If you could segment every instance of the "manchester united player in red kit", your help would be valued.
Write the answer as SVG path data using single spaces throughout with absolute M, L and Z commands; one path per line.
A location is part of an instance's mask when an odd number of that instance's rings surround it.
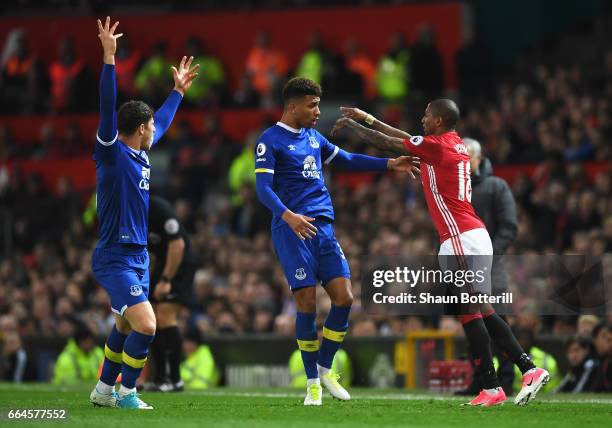
M 421 158 L 420 173 L 428 209 L 440 237 L 441 245 L 439 255 L 440 264 L 447 264 L 450 259 L 455 261 L 453 265 L 463 269 L 483 268 L 490 273 L 493 251 L 490 237 L 482 221 L 475 213 L 471 204 L 471 186 L 469 157 L 466 147 L 455 130 L 459 117 L 459 109 L 451 99 L 438 99 L 428 104 L 422 119 L 424 136 L 414 136 L 383 123 L 364 111 L 354 108 L 341 108 L 343 117 L 337 120 L 332 132 L 332 136 L 342 128 L 348 128 L 370 144 L 380 149 L 400 154 L 412 154 Z M 490 340 L 492 340 L 511 357 L 523 374 L 522 388 L 515 398 L 516 405 L 524 405 L 533 399 L 542 386 L 550 380 L 548 372 L 535 366 L 519 344 L 506 322 L 497 314 L 489 303 L 465 304 L 461 309 L 460 319 L 470 346 L 477 377 L 483 389 L 470 405 L 489 406 L 504 403 L 506 396 L 498 381 L 493 365 Z M 474 294 L 490 294 L 490 282 L 486 288 L 478 288 L 475 283 L 467 289 Z M 374 129 L 363 127 L 355 121 L 364 121 Z

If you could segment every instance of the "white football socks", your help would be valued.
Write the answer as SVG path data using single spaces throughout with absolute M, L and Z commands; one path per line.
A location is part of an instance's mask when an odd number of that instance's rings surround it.
M 326 368 L 318 364 L 317 363 L 318 372 L 320 376 L 323 376 L 329 373 L 330 369 L 328 368 Z
M 136 391 L 136 388 L 128 388 L 121 384 L 119 391 L 119 395 L 122 396 L 122 397 L 127 395 Z
M 96 389 L 98 393 L 102 394 L 109 395 L 113 392 L 114 388 L 114 387 L 105 383 L 100 380 L 99 380 L 96 386 Z
M 319 378 L 316 378 L 312 379 L 307 379 L 307 387 L 310 387 L 310 385 L 315 384 L 321 385 L 320 384 L 320 380 Z

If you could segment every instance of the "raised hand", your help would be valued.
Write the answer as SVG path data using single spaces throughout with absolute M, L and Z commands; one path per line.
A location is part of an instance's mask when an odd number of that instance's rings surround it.
M 410 178 L 416 179 L 416 175 L 420 175 L 420 158 L 412 156 L 401 156 L 394 159 L 389 159 L 388 164 L 388 169 L 397 171 L 406 172 L 412 177 Z
M 367 117 L 368 113 L 364 111 L 357 108 L 349 107 L 340 107 L 340 109 L 342 117 L 344 117 L 352 119 L 356 121 L 363 121 Z
M 108 64 L 114 64 L 114 56 L 116 52 L 117 44 L 117 39 L 124 35 L 122 34 L 124 33 L 114 34 L 119 24 L 118 20 L 111 28 L 110 23 L 110 17 L 107 15 L 104 26 L 99 18 L 97 21 L 99 33 L 98 36 L 102 44 L 104 52 L 104 62 Z
M 347 117 L 342 117 L 338 119 L 337 119 L 331 131 L 331 136 L 336 136 L 340 130 L 346 127 L 350 127 L 355 122 L 351 119 Z
M 201 65 L 197 64 L 191 67 L 192 62 L 194 58 L 192 55 L 188 60 L 186 56 L 183 56 L 178 69 L 173 66 L 171 67 L 173 74 L 174 83 L 175 83 L 174 89 L 182 95 L 189 89 L 193 81 L 198 74 L 197 71 Z

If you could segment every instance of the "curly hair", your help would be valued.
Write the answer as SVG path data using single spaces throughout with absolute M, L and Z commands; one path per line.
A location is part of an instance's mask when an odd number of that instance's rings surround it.
M 320 85 L 311 79 L 300 77 L 294 77 L 287 82 L 284 87 L 282 93 L 283 102 L 286 103 L 292 99 L 310 95 L 318 96 L 322 96 L 322 89 Z

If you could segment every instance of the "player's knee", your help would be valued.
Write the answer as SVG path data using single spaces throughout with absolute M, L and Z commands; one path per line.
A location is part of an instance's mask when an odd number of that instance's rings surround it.
M 348 292 L 342 295 L 335 299 L 335 301 L 333 302 L 335 306 L 344 307 L 348 307 L 352 306 L 354 298 L 352 292 L 348 291 Z
M 311 313 L 316 311 L 316 289 L 313 287 L 306 287 L 299 290 L 294 293 L 294 297 L 296 302 L 297 310 L 304 313 Z
M 134 330 L 138 331 L 139 333 L 152 336 L 155 335 L 156 329 L 156 323 L 155 319 L 149 320 L 151 319 L 146 319 L 148 320 L 141 321 L 138 325 L 134 327 Z
M 311 299 L 304 299 L 302 300 L 296 304 L 298 311 L 304 313 L 312 313 L 316 311 L 316 301 L 315 299 L 309 300 Z

